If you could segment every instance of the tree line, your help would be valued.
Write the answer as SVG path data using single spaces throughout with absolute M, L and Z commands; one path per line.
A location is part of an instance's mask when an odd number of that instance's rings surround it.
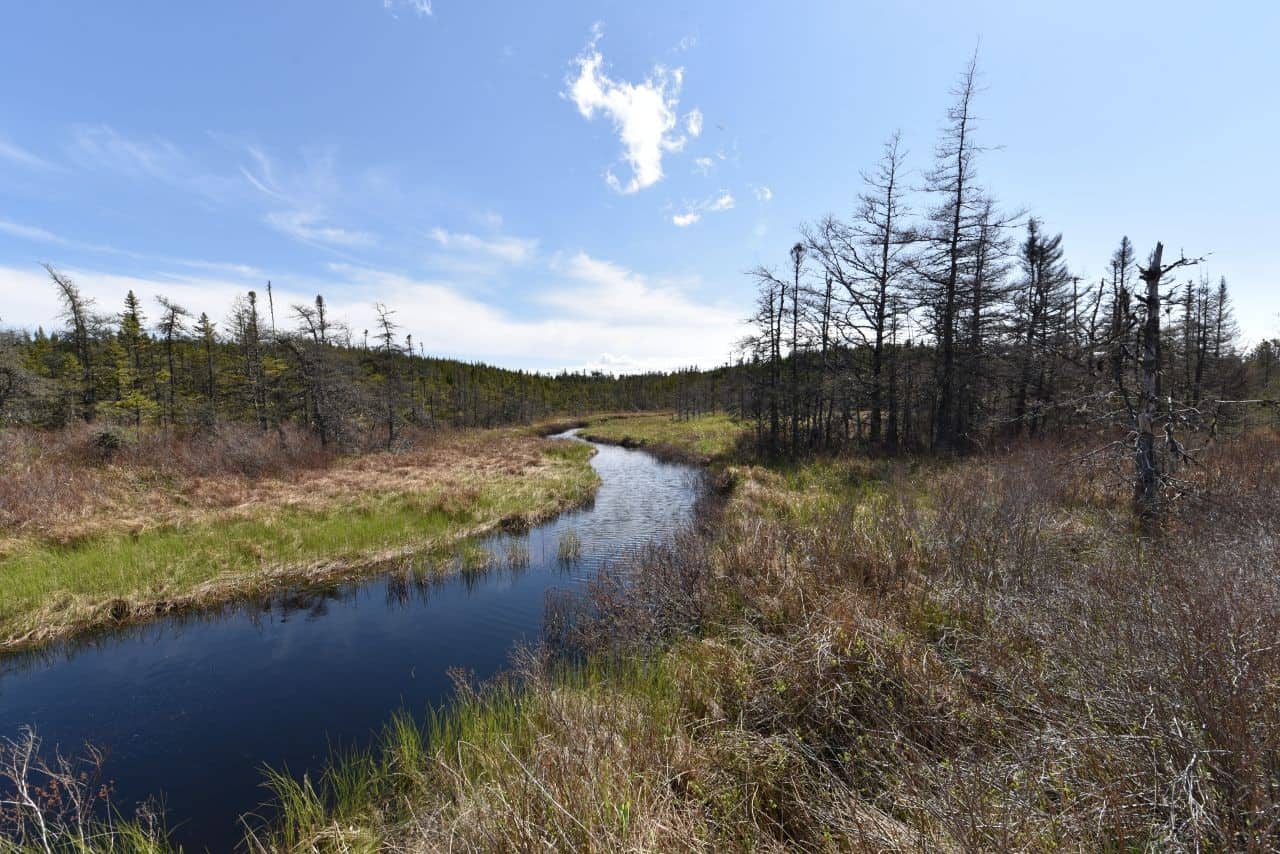
M 960 76 L 930 163 L 912 185 L 905 149 L 897 133 L 889 138 L 875 167 L 863 175 L 863 187 L 850 218 L 829 215 L 802 227 L 783 264 L 750 271 L 758 286 L 757 308 L 738 360 L 745 373 L 732 407 L 755 424 L 755 441 L 765 452 L 793 454 L 859 444 L 890 452 L 909 449 L 964 453 L 1015 436 L 1036 436 L 1099 423 L 1125 426 L 1141 476 L 1138 491 L 1166 482 L 1171 466 L 1191 453 L 1179 436 L 1191 431 L 1215 431 L 1254 404 L 1275 406 L 1274 364 L 1280 341 L 1265 341 L 1246 354 L 1241 347 L 1227 280 L 1194 273 L 1201 259 L 1168 257 L 1159 243 L 1144 257 L 1126 236 L 1121 238 L 1101 277 L 1086 281 L 1070 270 L 1063 239 L 1038 217 L 1004 209 L 978 175 L 983 152 L 973 113 L 978 74 L 975 56 Z
M 325 444 L 344 446 L 395 445 L 407 428 L 490 426 L 529 422 L 552 416 L 616 410 L 691 409 L 689 390 L 710 376 L 694 369 L 617 377 L 597 372 L 564 372 L 552 375 L 427 356 L 425 343 L 403 331 L 392 309 L 378 304 L 375 328 L 357 333 L 333 317 L 323 295 L 308 304 L 277 306 L 268 283 L 265 300 L 254 290 L 237 297 L 225 320 L 216 323 L 207 313 L 195 314 L 162 295 L 149 307 L 130 290 L 118 312 L 106 313 L 71 278 L 52 267 L 45 268 L 62 305 L 62 330 L 0 331 L 0 423 L 55 427 L 82 420 L 182 431 L 213 430 L 220 421 L 248 422 L 268 431 L 289 422 L 307 427 Z

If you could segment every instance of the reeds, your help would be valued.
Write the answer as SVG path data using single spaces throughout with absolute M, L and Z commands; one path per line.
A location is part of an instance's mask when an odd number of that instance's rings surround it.
M 1204 453 L 1196 490 L 1159 543 L 1141 539 L 1130 522 L 1125 495 L 1066 448 L 1042 445 L 955 463 L 815 462 L 781 471 L 738 470 L 739 489 L 708 536 L 692 536 L 602 577 L 556 637 L 578 657 L 525 657 L 517 681 L 470 689 L 429 727 L 414 777 L 427 783 L 411 793 L 384 791 L 349 820 L 384 850 L 933 850 L 1273 850 L 1280 842 L 1280 652 L 1280 582 L 1275 573 L 1280 506 L 1280 440 L 1255 435 Z
M 1082 465 L 1073 449 L 1044 444 L 952 463 L 828 460 L 777 470 L 737 468 L 735 495 L 697 531 L 601 576 L 561 625 L 560 648 L 521 655 L 511 676 L 480 687 L 460 679 L 455 701 L 420 725 L 398 716 L 374 751 L 344 757 L 314 783 L 275 777 L 280 816 L 250 840 L 262 851 L 725 850 L 893 851 L 1275 850 L 1280 844 L 1280 590 L 1276 561 L 1280 513 L 1280 439 L 1259 433 L 1204 451 L 1162 539 L 1144 539 L 1131 521 L 1124 483 Z
M 571 565 L 577 563 L 582 557 L 583 542 L 580 536 L 575 529 L 568 529 L 560 533 L 557 544 L 557 560 L 564 565 Z
M 236 502 L 229 509 L 192 507 L 197 501 L 173 502 L 167 511 L 133 526 L 124 513 L 103 516 L 101 524 L 55 523 L 56 535 L 15 535 L 0 544 L 0 649 L 34 645 L 84 629 L 222 601 L 282 585 L 331 580 L 415 551 L 463 545 L 458 568 L 474 572 L 488 567 L 493 557 L 467 540 L 495 528 L 523 528 L 590 499 L 599 480 L 589 465 L 590 447 L 580 443 L 553 442 L 503 431 L 459 435 L 448 442 L 398 454 L 351 458 L 317 473 L 298 473 L 299 480 L 250 483 L 242 478 L 189 484 L 204 500 L 224 489 Z M 172 493 L 170 487 L 137 487 L 134 512 Z M 138 470 L 127 468 L 108 477 L 130 479 Z M 103 501 L 94 513 L 103 514 L 113 505 Z M 89 468 L 87 477 L 92 485 L 99 469 Z

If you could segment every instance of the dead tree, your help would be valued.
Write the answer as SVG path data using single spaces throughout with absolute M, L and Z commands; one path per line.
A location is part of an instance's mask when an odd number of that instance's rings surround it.
M 90 421 L 94 418 L 96 401 L 92 355 L 92 332 L 95 322 L 92 312 L 93 301 L 83 296 L 73 281 L 46 263 L 45 268 L 58 290 L 63 306 L 63 315 L 71 327 L 73 344 L 81 375 L 81 406 L 83 420 Z
M 1182 258 L 1170 264 L 1163 264 L 1163 244 L 1158 241 L 1147 266 L 1138 268 L 1139 276 L 1145 285 L 1145 295 L 1139 299 L 1145 310 L 1140 359 L 1140 381 L 1138 403 L 1134 419 L 1135 443 L 1135 475 L 1134 492 L 1135 510 L 1146 526 L 1157 523 L 1162 513 L 1162 498 L 1166 473 L 1156 449 L 1155 426 L 1160 413 L 1162 360 L 1161 347 L 1161 304 L 1160 283 L 1169 272 L 1180 267 L 1199 263 L 1199 259 Z M 1174 443 L 1172 421 L 1167 421 L 1164 430 L 1167 445 Z

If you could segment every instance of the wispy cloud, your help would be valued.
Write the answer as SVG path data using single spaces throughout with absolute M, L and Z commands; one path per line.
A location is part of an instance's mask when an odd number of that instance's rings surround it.
M 41 227 L 0 219 L 0 232 L 31 242 L 47 244 L 73 250 L 140 259 L 147 257 L 143 254 L 105 245 L 90 243 L 66 237 Z
M 331 150 L 304 151 L 301 166 L 292 170 L 279 168 L 273 158 L 260 148 L 251 145 L 244 148 L 251 164 L 239 166 L 242 177 L 275 207 L 282 204 L 285 208 L 269 211 L 263 217 L 263 221 L 273 229 L 307 244 L 329 248 L 338 247 L 346 249 L 373 246 L 378 242 L 372 233 L 337 225 L 332 210 L 335 202 L 344 196 L 337 174 L 335 153 Z
M 716 213 L 728 211 L 735 207 L 735 199 L 729 191 L 722 191 L 719 195 L 708 198 L 702 201 L 686 205 L 685 211 L 672 217 L 673 224 L 682 228 L 690 226 L 700 221 L 703 213 Z
M 92 168 L 106 168 L 134 177 L 153 177 L 172 182 L 186 168 L 186 158 L 173 143 L 163 139 L 145 140 L 131 139 L 120 134 L 111 127 L 105 124 L 92 126 L 79 126 L 73 129 L 71 137 L 72 156 L 83 165 Z
M 331 245 L 348 248 L 371 246 L 376 242 L 372 236 L 364 232 L 346 229 L 327 224 L 322 215 L 314 212 L 301 210 L 271 212 L 267 214 L 265 220 L 272 228 L 306 243 Z
M 420 16 L 433 16 L 433 10 L 432 0 L 383 0 L 383 8 L 395 16 L 398 9 L 407 9 Z
M 695 108 L 686 115 L 686 128 L 690 136 L 696 138 L 702 133 L 704 119 L 700 109 Z
M 206 171 L 199 163 L 171 141 L 161 138 L 142 138 L 126 136 L 107 124 L 79 125 L 72 128 L 67 148 L 68 159 L 82 168 L 97 173 L 113 172 L 132 179 L 146 178 L 160 181 L 215 202 L 224 201 L 233 194 L 235 183 L 233 178 Z
M 120 247 L 86 242 L 55 233 L 45 228 L 0 219 L 0 232 L 25 240 L 82 252 L 107 255 L 173 267 L 182 267 L 250 278 L 263 278 L 264 274 L 260 269 L 246 264 L 174 257 L 135 251 Z M 165 274 L 170 278 L 181 277 L 174 274 Z
M 767 186 L 763 186 L 754 187 L 754 192 L 758 200 L 762 202 L 768 202 L 772 200 L 773 196 L 772 190 Z
M 703 156 L 695 159 L 694 163 L 695 171 L 703 175 L 708 175 L 714 166 L 715 161 L 710 157 Z
M 47 170 L 56 168 L 53 163 L 14 143 L 0 136 L 0 160 L 4 160 L 26 168 L 43 170 Z
M 441 247 L 479 253 L 512 264 L 519 264 L 528 261 L 537 251 L 538 243 L 537 239 L 527 239 L 507 236 L 481 237 L 473 234 L 452 232 L 437 227 L 431 230 L 430 235 Z
M 66 242 L 59 236 L 45 229 L 21 224 L 5 220 L 0 220 L 0 232 L 28 240 L 50 243 L 62 244 Z
M 374 327 L 376 300 L 395 308 L 404 333 L 412 333 L 431 353 L 486 360 L 544 370 L 592 367 L 618 372 L 665 369 L 696 363 L 708 367 L 718 364 L 740 335 L 739 310 L 699 300 L 691 294 L 700 282 L 652 277 L 580 252 L 556 262 L 553 285 L 529 307 L 514 312 L 504 300 L 485 301 L 472 288 L 454 281 L 425 279 L 354 264 L 332 264 L 322 278 L 275 271 L 277 305 L 308 302 L 318 293 L 324 294 L 336 318 L 355 330 Z M 255 285 L 254 270 L 219 269 L 191 276 L 129 275 L 70 266 L 65 269 L 101 306 L 118 306 L 130 289 L 146 300 L 164 293 L 193 311 L 224 317 L 236 295 Z M 0 267 L 0 292 L 16 296 L 5 300 L 3 323 L 33 328 L 55 322 L 59 312 L 56 294 L 38 268 Z M 671 341 L 683 342 L 673 350 Z
M 629 194 L 653 185 L 663 178 L 662 159 L 665 153 L 681 151 L 687 138 L 677 133 L 679 97 L 684 70 L 655 66 L 644 81 L 637 83 L 613 80 L 603 71 L 604 61 L 598 46 L 603 31 L 597 24 L 588 45 L 576 59 L 577 74 L 566 82 L 569 88 L 566 94 L 573 102 L 582 116 L 591 121 L 599 112 L 611 119 L 623 145 L 623 157 L 632 171 L 631 179 L 624 183 L 610 170 L 606 174 L 606 182 L 617 191 Z M 686 122 L 691 132 L 695 121 L 692 112 Z M 697 129 L 701 130 L 701 114 L 695 110 Z

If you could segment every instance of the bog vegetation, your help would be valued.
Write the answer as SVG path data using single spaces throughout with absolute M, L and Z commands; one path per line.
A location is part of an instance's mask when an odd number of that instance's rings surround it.
M 463 541 L 501 526 L 521 529 L 590 499 L 599 480 L 589 465 L 590 446 L 546 439 L 518 430 L 448 432 L 407 437 L 400 451 L 333 457 L 296 435 L 232 434 L 245 442 L 224 461 L 217 447 L 197 449 L 198 439 L 175 440 L 160 433 L 146 433 L 102 461 L 92 428 L 82 427 L 51 434 L 12 430 L 3 438 L 6 455 L 0 492 L 0 572 L 5 594 L 0 601 L 0 651 L 37 645 L 68 635 L 294 585 L 326 582 L 412 555 L 429 555 L 436 561 Z M 233 456 L 258 450 L 252 478 L 239 471 Z
M 252 293 L 236 305 L 225 333 L 165 302 L 151 330 L 133 298 L 110 324 L 97 317 L 74 283 L 50 269 L 68 312 L 66 331 L 4 338 L 0 415 L 26 427 L 5 433 L 6 466 L 64 442 L 88 461 L 77 472 L 86 494 L 112 496 L 110 461 L 157 442 L 212 476 L 230 466 L 245 483 L 328 464 L 334 448 L 384 451 L 369 467 L 396 466 L 419 431 L 592 412 L 661 408 L 675 412 L 589 424 L 587 435 L 714 464 L 720 475 L 693 531 L 638 561 L 603 571 L 587 592 L 548 611 L 546 645 L 520 655 L 510 677 L 478 686 L 460 677 L 455 701 L 423 721 L 397 716 L 374 751 L 338 756 L 320 779 L 269 775 L 280 817 L 249 826 L 250 850 L 1274 850 L 1280 846 L 1280 515 L 1280 341 L 1240 342 L 1226 278 L 1209 279 L 1200 260 L 1119 237 L 1104 278 L 1086 282 L 1067 266 L 1068 242 L 1038 217 L 1003 209 L 977 175 L 985 145 L 974 117 L 976 67 L 964 71 L 923 182 L 908 179 L 905 146 L 892 136 L 850 219 L 828 215 L 804 227 L 779 269 L 758 268 L 759 305 L 734 364 L 719 370 L 626 378 L 528 375 L 423 358 L 385 312 L 371 342 L 329 324 L 322 301 L 292 308 L 294 330 L 278 332 Z M 48 825 L 34 796 L 0 811 L 18 843 L 164 848 L 163 834 L 140 822 L 104 826 L 77 815 Z M 121 517 L 52 477 L 37 476 L 4 506 L 7 526 L 43 537 Z M 236 454 L 211 452 L 232 433 L 277 450 L 252 474 Z M 24 793 L 21 744 L 0 755 L 0 776 Z M 27 585 L 39 585 L 44 558 L 23 564 Z M 506 507 L 478 486 L 463 502 Z M 574 561 L 582 541 L 566 534 L 559 556 Z M 377 477 L 358 500 L 386 503 Z

